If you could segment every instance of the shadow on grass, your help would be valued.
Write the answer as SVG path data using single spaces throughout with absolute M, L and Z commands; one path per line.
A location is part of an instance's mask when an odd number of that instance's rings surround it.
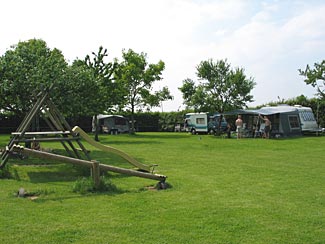
M 151 144 L 161 144 L 162 142 L 150 140 L 140 141 L 119 141 L 115 140 L 115 141 L 107 139 L 101 139 L 100 142 L 101 144 L 114 147 L 114 146 L 119 145 L 137 145 L 142 144 L 140 145 Z
M 95 160 L 102 164 L 110 165 L 118 167 L 120 167 L 128 169 L 134 167 L 134 166 L 130 164 L 127 160 L 118 155 L 114 153 L 106 152 L 99 150 L 94 150 L 89 152 L 89 154 L 92 160 Z M 35 158 L 33 158 L 33 161 L 28 159 L 27 161 L 17 160 L 16 163 L 17 165 L 32 166 L 39 167 L 37 166 L 41 166 L 58 167 L 55 165 L 67 165 L 66 167 L 70 169 L 70 168 L 74 168 L 68 163 L 62 163 L 58 160 L 53 160 L 51 159 L 47 160 Z M 68 156 L 65 150 L 63 149 L 57 149 L 52 153 L 59 155 Z M 134 157 L 132 155 L 128 154 L 131 157 L 142 163 L 146 164 L 144 158 Z M 80 166 L 76 166 L 74 167 L 78 167 Z M 86 160 L 88 159 L 83 159 Z
M 73 182 L 77 180 L 82 177 L 91 177 L 88 175 L 89 176 L 81 175 L 71 175 L 71 172 L 60 172 L 29 172 L 28 175 L 30 182 L 35 183 L 49 183 L 54 182 L 52 183 L 65 182 Z M 108 177 L 111 179 L 124 179 L 132 177 L 136 177 L 125 174 L 111 173 L 108 173 Z
M 142 132 L 144 133 L 137 133 L 133 135 L 124 135 L 120 136 L 125 139 L 130 138 L 130 140 L 139 139 L 144 139 L 140 141 L 122 141 L 116 140 L 114 137 L 116 136 L 110 136 L 105 135 L 101 137 L 100 138 L 100 143 L 109 144 L 137 144 L 152 144 L 154 143 L 159 144 L 163 142 L 159 141 L 152 140 L 154 139 L 160 139 L 158 140 L 165 139 L 181 139 L 186 138 L 190 135 L 186 133 L 148 133 Z M 146 139 L 148 139 L 149 140 L 145 140 Z
M 50 196 L 48 195 L 53 194 L 56 192 L 52 192 L 49 194 L 39 194 L 37 198 L 33 199 L 33 202 L 38 203 L 45 203 L 49 201 L 57 201 L 62 202 L 66 200 L 75 199 L 89 198 L 89 197 L 93 198 L 105 196 L 109 196 L 114 197 L 122 194 L 129 193 L 135 193 L 140 194 L 147 191 L 157 191 L 169 189 L 173 188 L 172 184 L 167 183 L 165 184 L 165 188 L 158 189 L 157 186 L 159 183 L 155 184 L 151 184 L 146 186 L 144 186 L 138 189 L 130 190 L 123 190 L 117 187 L 113 190 L 109 191 L 99 191 L 89 192 L 84 194 L 78 193 L 70 193 L 69 195 L 56 197 L 58 196 Z
M 143 133 L 132 135 L 129 136 L 132 138 L 140 138 L 157 139 L 180 139 L 189 137 L 189 134 L 187 133 L 169 133 L 165 132 L 167 133 L 147 133 L 149 134 Z
M 60 182 L 64 181 L 67 182 L 71 182 L 77 180 L 79 176 L 74 173 L 73 173 L 70 171 L 64 171 L 46 172 L 36 171 L 34 172 L 28 172 L 27 174 L 30 180 L 30 182 L 35 183 L 41 183 L 56 182 Z
M 43 203 L 51 201 L 55 201 L 62 202 L 66 200 L 75 199 L 79 199 L 93 197 L 91 198 L 102 196 L 116 196 L 122 194 L 127 193 L 130 191 L 122 190 L 118 189 L 118 190 L 110 192 L 95 192 L 84 194 L 82 194 L 74 193 L 74 195 L 62 196 L 58 197 L 52 196 L 54 197 L 46 196 L 47 195 L 44 196 L 40 195 L 40 197 L 34 200 L 33 201 L 33 202 L 38 203 Z

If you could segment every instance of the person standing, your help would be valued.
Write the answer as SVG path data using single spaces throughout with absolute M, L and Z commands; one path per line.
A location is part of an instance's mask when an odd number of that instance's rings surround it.
M 264 117 L 260 115 L 260 118 L 264 121 L 265 125 L 264 134 L 264 138 L 268 139 L 270 138 L 271 122 L 268 118 L 269 117 L 265 116 Z
M 238 117 L 236 121 L 235 122 L 237 134 L 237 139 L 242 138 L 243 128 L 243 121 L 241 115 L 238 115 Z
M 231 125 L 228 121 L 227 126 L 227 131 L 226 129 L 227 134 L 227 138 L 231 138 Z

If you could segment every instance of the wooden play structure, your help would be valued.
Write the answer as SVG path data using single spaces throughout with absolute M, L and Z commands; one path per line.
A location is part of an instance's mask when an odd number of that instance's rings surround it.
M 158 185 L 164 189 L 165 185 L 166 176 L 153 173 L 155 165 L 149 166 L 141 163 L 126 153 L 113 147 L 101 144 L 89 137 L 87 133 L 83 131 L 80 127 L 76 126 L 72 129 L 64 117 L 59 111 L 49 97 L 49 90 L 38 93 L 38 98 L 31 110 L 25 117 L 15 132 L 13 132 L 9 142 L 1 156 L 0 169 L 4 167 L 11 155 L 15 154 L 22 155 L 30 155 L 45 159 L 60 161 L 80 165 L 88 166 L 91 170 L 95 186 L 99 185 L 99 179 L 100 171 L 110 171 L 159 181 Z M 127 162 L 136 167 L 136 169 L 129 169 L 117 167 L 105 164 L 100 164 L 97 160 L 92 160 L 87 150 L 82 143 L 82 139 L 86 141 L 93 146 L 101 150 L 118 155 L 126 160 Z M 69 156 L 58 155 L 53 153 L 41 151 L 39 144 L 41 142 L 49 142 L 52 141 L 59 141 Z M 43 119 L 51 130 L 47 131 L 41 131 L 37 129 L 30 131 L 33 121 L 40 117 Z M 19 143 L 24 143 L 31 146 L 30 148 L 19 145 Z

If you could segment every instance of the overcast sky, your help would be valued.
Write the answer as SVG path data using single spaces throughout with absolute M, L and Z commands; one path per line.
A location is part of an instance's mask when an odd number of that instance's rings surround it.
M 83 59 L 86 55 L 98 50 L 100 45 L 107 48 L 111 59 L 121 57 L 122 49 L 132 49 L 136 52 L 147 53 L 149 63 L 157 63 L 160 59 L 166 63 L 162 81 L 156 83 L 157 89 L 167 85 L 174 97 L 173 102 L 163 102 L 163 111 L 175 111 L 183 107 L 182 95 L 178 89 L 186 78 L 196 79 L 196 66 L 202 61 L 210 58 L 214 60 L 227 59 L 233 68 L 244 68 L 246 76 L 253 77 L 257 84 L 252 92 L 255 102 L 251 106 L 259 105 L 280 99 L 293 98 L 302 94 L 313 98 L 316 89 L 306 85 L 297 70 L 325 59 L 325 1 L 319 0 L 278 0 L 263 1 L 251 0 L 116 0 L 46 0 L 2 0 L 0 4 L 1 37 L 0 42 L 0 56 L 13 45 L 34 38 L 43 39 L 51 49 L 56 48 L 62 51 L 67 61 L 71 62 L 77 58 Z

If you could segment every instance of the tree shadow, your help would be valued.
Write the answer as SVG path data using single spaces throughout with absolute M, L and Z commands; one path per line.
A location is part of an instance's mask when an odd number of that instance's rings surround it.
M 150 140 L 140 141 L 122 141 L 114 140 L 116 141 L 103 139 L 100 142 L 101 144 L 110 146 L 114 147 L 116 145 L 133 145 L 131 144 L 137 145 L 142 144 L 140 145 L 151 144 L 161 144 L 162 142 Z
M 167 132 L 163 133 L 144 133 L 132 135 L 129 137 L 140 138 L 157 139 L 179 139 L 188 138 L 189 136 L 189 134 L 187 133 L 170 133 Z
M 140 133 L 125 135 L 123 135 L 123 139 L 129 137 L 130 139 L 131 140 L 123 141 L 115 140 L 114 136 L 109 135 L 107 136 L 102 136 L 100 139 L 100 143 L 107 144 L 107 145 L 112 144 L 117 144 L 115 145 L 124 144 L 159 144 L 163 142 L 157 141 L 163 139 L 181 139 L 186 138 L 190 135 L 187 133 L 167 133 L 169 132 L 163 133 L 147 133 L 143 132 L 145 133 Z M 140 141 L 132 141 L 135 139 L 144 139 Z M 152 140 L 154 139 L 158 139 L 158 140 Z M 145 139 L 149 139 L 147 140 L 145 140 Z
M 55 196 L 51 196 L 47 195 L 43 196 L 41 193 L 38 198 L 34 199 L 33 202 L 38 203 L 45 203 L 51 201 L 64 202 L 62 201 L 73 199 L 77 199 L 86 198 L 93 197 L 91 198 L 102 196 L 111 196 L 113 197 L 122 194 L 129 193 L 130 191 L 118 189 L 118 190 L 113 191 L 109 192 L 90 192 L 85 194 L 71 193 L 71 195 L 65 196 L 59 196 L 61 197 Z
M 74 174 L 73 175 L 71 171 L 50 171 L 46 172 L 42 171 L 31 171 L 33 172 L 28 172 L 27 174 L 30 180 L 30 182 L 35 183 L 39 183 L 58 182 L 70 182 L 75 181 L 80 177 L 82 177 L 80 175 L 78 176 Z

